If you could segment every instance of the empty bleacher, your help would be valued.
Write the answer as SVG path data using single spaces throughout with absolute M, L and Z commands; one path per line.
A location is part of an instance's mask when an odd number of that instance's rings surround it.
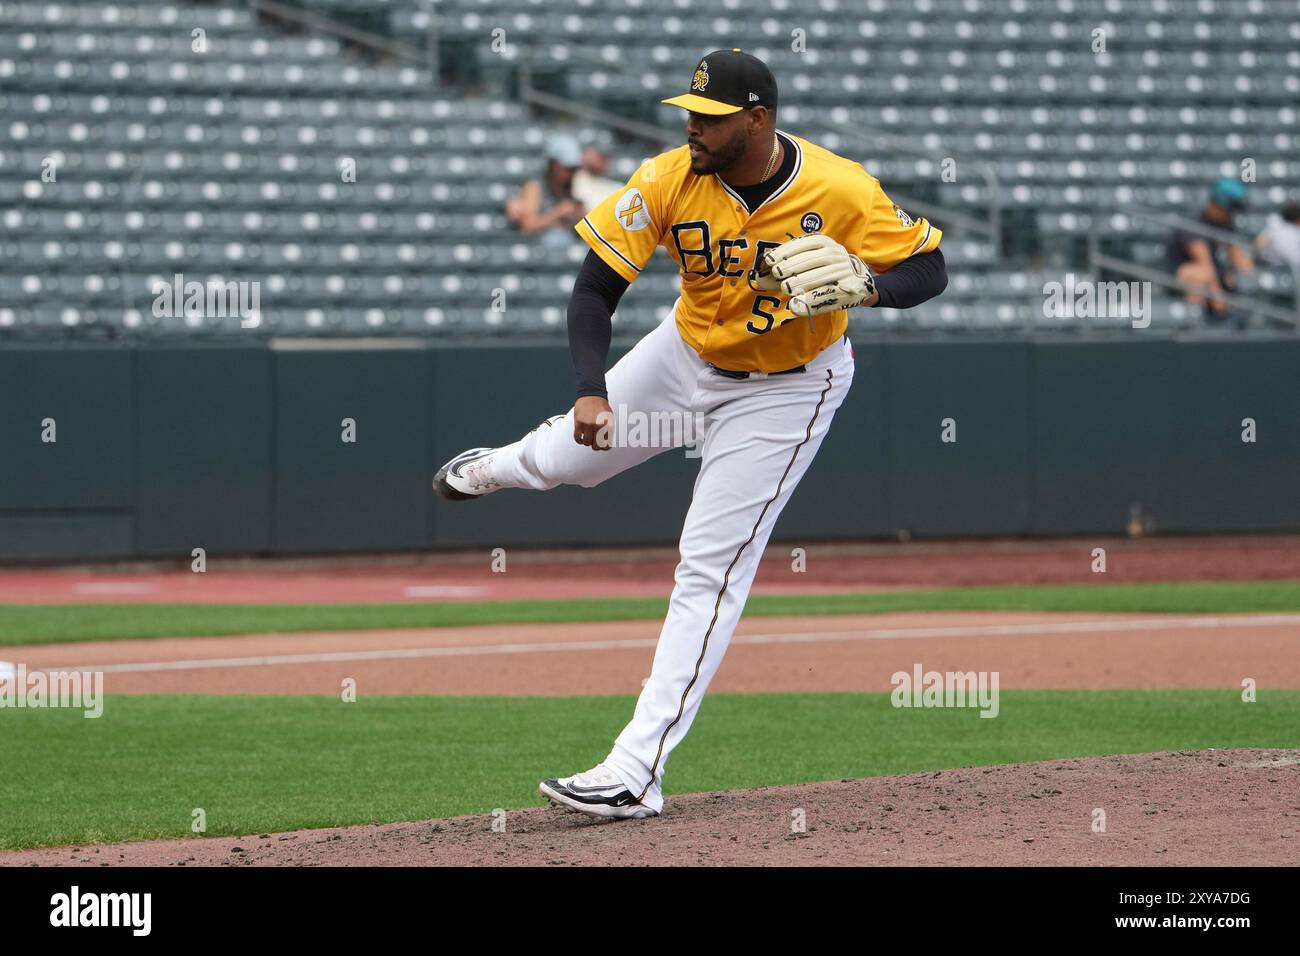
M 678 91 L 698 54 L 718 46 L 741 45 L 770 62 L 782 86 L 781 126 L 860 159 L 892 192 L 978 215 L 989 197 L 974 167 L 986 164 L 997 176 L 1003 242 L 950 227 L 944 245 L 952 279 L 944 296 L 914 311 L 857 310 L 852 320 L 860 331 L 1073 329 L 1081 325 L 1043 317 L 1043 284 L 1086 267 L 1086 239 L 1099 220 L 1112 249 L 1143 264 L 1162 262 L 1164 231 L 1127 211 L 1143 208 L 1186 215 L 1201 204 L 1208 183 L 1253 161 L 1256 180 L 1244 229 L 1257 230 L 1265 212 L 1300 197 L 1300 0 L 1046 0 L 782 0 L 760 15 L 739 0 L 722 0 L 708 13 L 683 0 L 575 0 L 560 11 L 539 0 L 300 0 L 302 6 L 437 52 L 436 65 L 364 56 L 346 42 L 260 18 L 244 3 L 0 2 L 0 335 L 561 334 L 569 287 L 586 247 L 551 248 L 514 231 L 502 206 L 525 179 L 536 176 L 551 123 L 516 98 L 519 71 L 527 68 L 547 90 L 671 130 L 681 126 L 681 113 L 657 100 Z M 234 317 L 154 315 L 155 288 L 179 273 L 189 280 L 258 282 L 261 310 L 251 324 Z M 675 295 L 675 274 L 659 256 L 618 310 L 616 329 L 635 332 L 657 322 Z M 613 178 L 626 178 L 641 160 L 646 145 L 615 141 L 594 124 L 580 132 L 614 148 Z M 1197 313 L 1165 295 L 1156 321 L 1176 327 L 1197 323 Z M 880 146 L 861 134 L 877 131 L 908 140 L 922 155 Z M 1269 294 L 1290 295 L 1291 277 L 1269 273 L 1260 279 Z M 943 159 L 956 158 L 957 182 L 939 181 Z M 793 30 L 804 30 L 803 52 L 791 49 Z M 1093 53 L 1096 30 L 1104 31 L 1106 53 Z M 340 174 L 343 163 L 355 164 L 355 182 Z

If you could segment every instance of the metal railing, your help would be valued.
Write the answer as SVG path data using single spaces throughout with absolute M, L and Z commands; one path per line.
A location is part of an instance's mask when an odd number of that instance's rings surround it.
M 251 9 L 362 45 L 379 52 L 425 66 L 436 77 L 438 73 L 438 17 L 430 0 L 418 0 L 419 7 L 430 17 L 425 49 L 343 24 L 332 19 L 277 0 L 243 0 Z M 527 104 L 618 130 L 647 143 L 667 148 L 681 144 L 683 132 L 625 117 L 587 102 L 538 89 L 534 83 L 535 64 L 542 57 L 532 48 L 523 48 L 517 63 L 517 98 Z M 994 165 L 976 160 L 966 160 L 984 181 L 987 193 L 983 218 L 950 206 L 927 201 L 902 193 L 891 194 L 900 205 L 932 219 L 941 219 L 945 229 L 969 232 L 987 238 L 997 251 L 1001 243 L 1001 190 Z M 835 124 L 834 134 L 853 145 L 849 148 L 860 154 L 881 151 L 933 161 L 933 152 L 916 142 L 892 134 Z M 635 79 L 635 74 L 617 63 L 576 50 L 570 52 L 569 61 L 618 72 Z
M 1102 251 L 1103 232 L 1113 217 L 1118 215 L 1163 226 L 1171 234 L 1177 229 L 1209 239 L 1250 250 L 1251 238 L 1233 231 L 1214 227 L 1199 221 L 1139 207 L 1126 207 L 1112 213 L 1095 215 L 1088 233 L 1089 269 L 1095 272 L 1104 269 L 1210 300 L 1219 301 L 1243 313 L 1268 317 L 1294 326 L 1300 332 L 1300 268 L 1291 265 L 1293 285 L 1294 308 L 1289 310 L 1263 299 L 1228 290 L 1214 290 L 1178 279 L 1176 274 L 1123 259 Z
M 549 110 L 596 123 L 628 134 L 642 141 L 666 148 L 680 143 L 683 137 L 682 131 L 668 129 L 652 124 L 627 118 L 589 103 L 575 100 L 537 89 L 533 84 L 533 69 L 529 62 L 521 62 L 519 66 L 517 96 L 523 102 Z
M 255 14 L 263 14 L 312 31 L 350 42 L 376 53 L 420 65 L 430 70 L 433 76 L 437 77 L 437 16 L 432 12 L 430 0 L 418 0 L 430 15 L 427 50 L 368 31 L 359 29 L 294 5 L 273 0 L 234 0 L 239 5 L 248 8 Z M 116 269 L 125 312 L 135 311 L 137 305 L 137 293 L 126 279 L 130 263 L 124 260 Z M 124 188 L 123 201 L 129 206 L 138 194 L 146 169 L 143 162 Z M 227 100 L 232 98 L 234 89 L 226 88 Z
M 996 255 L 1000 249 L 1002 230 L 1001 188 L 996 170 L 993 165 L 980 160 L 965 159 L 961 162 L 967 167 L 973 166 L 985 184 L 987 195 L 984 204 L 985 214 L 983 218 L 949 206 L 929 202 L 901 193 L 891 193 L 892 198 L 908 210 L 916 210 L 929 219 L 942 219 L 946 228 L 961 230 L 984 236 L 992 245 Z M 857 153 L 879 150 L 934 162 L 934 151 L 923 147 L 917 142 L 883 132 L 841 126 L 835 128 L 836 135 L 854 142 Z
M 269 0 L 244 0 L 245 5 L 254 11 L 369 48 L 374 51 L 423 65 L 436 71 L 437 61 L 437 17 L 426 9 L 430 14 L 429 48 L 425 50 L 396 39 L 360 29 L 292 4 Z

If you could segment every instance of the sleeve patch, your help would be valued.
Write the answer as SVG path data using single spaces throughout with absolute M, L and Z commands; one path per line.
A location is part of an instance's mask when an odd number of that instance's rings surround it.
M 619 200 L 615 208 L 615 215 L 619 223 L 625 231 L 639 231 L 650 225 L 650 219 L 644 198 L 639 188 L 633 187 L 625 192 Z

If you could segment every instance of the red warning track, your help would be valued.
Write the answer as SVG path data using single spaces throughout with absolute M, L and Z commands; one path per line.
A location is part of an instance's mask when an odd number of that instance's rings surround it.
M 86 568 L 0 569 L 0 603 L 357 603 L 491 601 L 626 596 L 666 597 L 671 590 L 677 555 L 673 548 L 627 551 L 535 551 L 508 548 L 504 573 L 494 570 L 489 552 L 322 560 L 208 560 L 206 573 L 193 573 L 188 561 L 170 565 L 97 566 Z M 1012 584 L 1113 583 L 1184 580 L 1300 580 L 1300 536 L 1289 536 L 1156 539 L 1086 539 L 1042 541 L 933 542 L 904 544 L 781 544 L 768 547 L 753 590 L 757 594 L 809 593 Z M 1093 549 L 1106 549 L 1106 575 L 1093 572 Z M 802 547 L 802 565 L 791 553 Z

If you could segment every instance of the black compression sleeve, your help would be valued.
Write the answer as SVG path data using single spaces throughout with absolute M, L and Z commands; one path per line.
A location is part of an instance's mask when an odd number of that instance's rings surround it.
M 589 251 L 575 280 L 567 312 L 570 350 L 576 373 L 578 397 L 591 396 L 607 397 L 605 370 L 612 334 L 611 317 L 621 297 L 630 284 L 609 266 L 593 251 Z
M 888 272 L 875 276 L 876 288 L 879 293 L 878 307 L 904 309 L 916 306 L 942 293 L 947 285 L 946 263 L 942 251 L 937 249 L 930 252 L 913 256 L 900 263 Z

